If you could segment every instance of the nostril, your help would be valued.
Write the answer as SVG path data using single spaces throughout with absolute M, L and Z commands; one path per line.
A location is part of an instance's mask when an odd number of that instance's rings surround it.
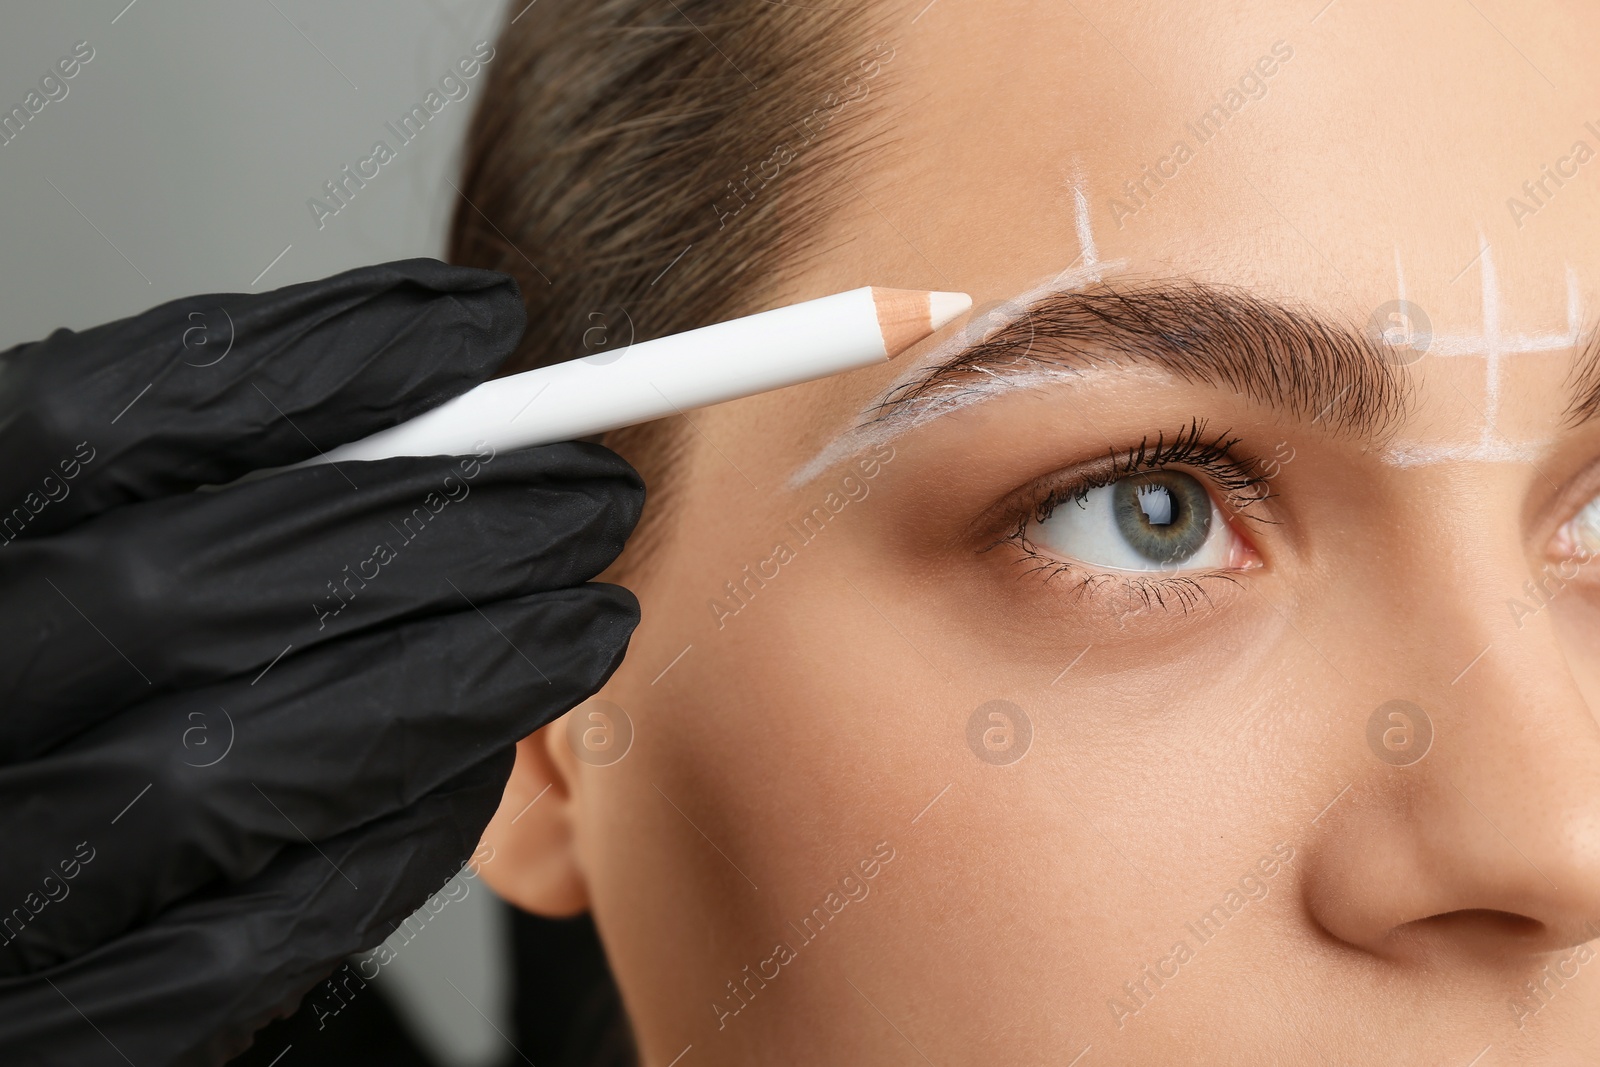
M 1445 939 L 1467 944 L 1475 944 L 1482 949 L 1516 950 L 1546 940 L 1550 934 L 1546 924 L 1523 915 L 1494 909 L 1460 909 L 1409 922 L 1398 928 L 1395 933 L 1430 939 Z

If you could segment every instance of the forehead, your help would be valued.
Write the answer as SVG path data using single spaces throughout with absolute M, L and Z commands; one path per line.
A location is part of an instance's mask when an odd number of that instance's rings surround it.
M 1007 295 L 1063 268 L 1083 251 L 1074 217 L 1074 184 L 1083 191 L 1099 256 L 1139 271 L 1263 286 L 1274 294 L 1353 313 L 1395 297 L 1398 258 L 1409 292 L 1447 333 L 1478 326 L 1481 302 L 1474 260 L 1484 243 L 1492 247 L 1507 311 L 1528 324 L 1564 324 L 1568 265 L 1586 289 L 1600 281 L 1600 217 L 1594 197 L 1600 147 L 1600 109 L 1586 110 L 1597 81 L 1581 50 L 1597 28 L 1593 14 L 1517 12 L 1497 25 L 1468 5 L 1337 0 L 1319 13 L 1316 4 L 1064 4 L 1026 0 L 920 0 L 889 20 L 881 34 L 895 50 L 883 98 L 892 138 L 845 187 L 840 224 L 855 240 L 832 270 L 889 284 L 905 282 Z
M 797 299 L 868 283 L 969 291 L 981 310 L 1090 260 L 1113 274 L 1247 286 L 1252 293 L 1355 327 L 1389 321 L 1383 310 L 1402 297 L 1427 317 L 1441 358 L 1414 369 L 1420 400 L 1416 436 L 1425 452 L 1455 455 L 1461 434 L 1542 440 L 1562 406 L 1575 317 L 1591 328 L 1600 320 L 1600 108 L 1589 108 L 1600 80 L 1582 50 L 1600 28 L 1600 16 L 1575 7 L 1503 18 L 1483 5 L 1336 0 L 1330 5 L 1141 3 L 1073 4 L 1028 0 L 915 0 L 886 18 L 879 36 L 894 51 L 875 99 L 887 136 L 849 168 L 821 255 L 774 299 Z M 821 450 L 894 375 L 885 369 L 815 384 L 750 417 L 788 422 L 801 455 Z M 1513 359 L 1518 346 L 1543 353 Z

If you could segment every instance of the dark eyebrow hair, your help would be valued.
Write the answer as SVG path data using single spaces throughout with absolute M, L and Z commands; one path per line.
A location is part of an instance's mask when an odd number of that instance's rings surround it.
M 1600 415 L 1600 333 L 1592 333 L 1577 354 L 1565 384 L 1572 393 L 1572 399 L 1564 413 L 1564 423 L 1570 427 L 1576 426 Z
M 1409 383 L 1391 349 L 1361 332 L 1255 296 L 1242 288 L 1166 280 L 1132 284 L 1098 284 L 1086 289 L 1047 294 L 987 335 L 897 387 L 866 415 L 871 423 L 959 402 L 963 391 L 980 378 L 1042 366 L 1085 368 L 1098 365 L 1143 364 L 1161 368 L 1183 380 L 1231 390 L 1309 421 L 1326 421 L 1341 431 L 1377 436 L 1398 426 L 1408 410 Z M 1596 403 L 1600 405 L 1600 369 L 1595 373 Z

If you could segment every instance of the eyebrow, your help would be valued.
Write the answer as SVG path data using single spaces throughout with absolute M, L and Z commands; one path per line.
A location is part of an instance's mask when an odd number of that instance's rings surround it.
M 926 359 L 910 377 L 901 380 L 863 414 L 863 428 L 927 419 L 968 405 L 991 391 L 996 379 L 1024 375 L 1031 370 L 1085 370 L 1100 366 L 1152 365 L 1184 381 L 1229 390 L 1309 422 L 1326 422 L 1338 430 L 1376 437 L 1396 428 L 1406 415 L 1410 384 L 1389 346 L 1359 330 L 1263 299 L 1241 288 L 1184 281 L 1160 281 L 1136 284 L 1100 283 L 1086 289 L 1045 293 L 975 341 Z M 1600 411 L 1600 366 L 1596 364 L 1593 403 Z
M 1575 360 L 1566 382 L 1568 388 L 1572 394 L 1572 399 L 1564 414 L 1564 423 L 1570 427 L 1579 425 L 1600 415 L 1600 333 L 1592 334 Z

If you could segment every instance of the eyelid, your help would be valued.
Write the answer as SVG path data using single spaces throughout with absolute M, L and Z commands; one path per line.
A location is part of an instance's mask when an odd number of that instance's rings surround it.
M 1231 534 L 1249 544 L 1249 540 L 1238 526 L 1236 519 L 1248 518 L 1270 524 L 1276 520 L 1245 511 L 1261 507 L 1268 499 L 1267 495 L 1250 496 L 1236 490 L 1231 492 L 1217 487 L 1214 473 L 1204 468 L 1173 462 L 1149 470 L 1179 470 L 1189 472 L 1198 478 L 1223 522 L 1227 524 Z M 1092 490 L 1106 488 L 1142 472 L 1126 471 L 1111 465 L 1102 465 L 1099 470 L 1076 469 L 1055 488 L 1040 496 L 1033 507 L 1033 521 L 1045 521 L 1047 504 L 1050 512 L 1081 500 Z M 1048 485 L 1048 479 L 1055 476 L 1049 476 L 1038 485 Z M 1250 484 L 1265 485 L 1264 479 Z

